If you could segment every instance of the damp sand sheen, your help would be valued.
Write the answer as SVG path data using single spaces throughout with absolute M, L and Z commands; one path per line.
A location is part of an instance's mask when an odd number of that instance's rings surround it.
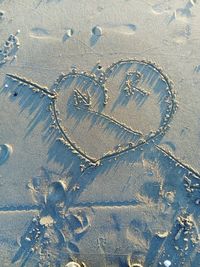
M 196 1 L 156 1 L 85 1 L 53 0 L 31 1 L 19 0 L 9 1 L 0 1 L 0 76 L 1 80 L 0 97 L 0 266 L 9 266 L 124 267 L 193 266 L 198 267 L 200 262 L 199 249 L 200 168 L 199 163 L 200 148 L 199 143 L 200 85 L 199 38 L 200 3 Z

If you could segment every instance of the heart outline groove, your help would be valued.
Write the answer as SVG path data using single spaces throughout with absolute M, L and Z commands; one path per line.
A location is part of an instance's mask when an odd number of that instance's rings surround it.
M 101 162 L 110 158 L 118 156 L 130 150 L 134 150 L 138 148 L 143 146 L 151 141 L 155 142 L 159 136 L 163 136 L 169 127 L 169 123 L 170 123 L 177 108 L 177 104 L 175 98 L 175 93 L 173 89 L 173 84 L 170 80 L 156 64 L 150 61 L 134 59 L 122 59 L 110 65 L 101 75 L 99 79 L 97 78 L 95 74 L 91 74 L 86 72 L 79 72 L 75 69 L 72 69 L 72 71 L 66 74 L 61 74 L 55 82 L 55 86 L 53 90 L 50 91 L 47 87 L 43 87 L 33 82 L 19 76 L 11 74 L 7 74 L 7 76 L 13 79 L 29 85 L 33 91 L 39 92 L 49 97 L 51 100 L 50 108 L 49 109 L 52 114 L 53 119 L 61 135 L 58 139 L 60 141 L 70 149 L 73 153 L 77 154 L 80 158 L 84 160 L 86 164 L 83 169 L 89 166 L 99 166 Z M 148 134 L 148 135 L 140 139 L 136 144 L 128 143 L 123 146 L 120 150 L 112 149 L 114 150 L 103 154 L 100 158 L 94 158 L 93 156 L 89 155 L 68 136 L 67 132 L 59 120 L 57 106 L 57 101 L 59 98 L 59 94 L 58 92 L 61 85 L 68 77 L 83 77 L 92 80 L 95 84 L 101 88 L 104 96 L 103 105 L 106 106 L 108 102 L 108 93 L 109 89 L 105 89 L 106 81 L 112 73 L 114 69 L 118 68 L 119 66 L 125 64 L 139 64 L 150 67 L 153 71 L 157 73 L 166 84 L 166 88 L 169 98 L 167 105 L 167 111 L 164 115 L 162 119 L 163 121 L 157 130 Z M 135 131 L 130 127 L 103 113 L 98 113 L 98 115 L 102 116 L 116 124 L 135 134 L 141 135 L 140 131 Z M 140 88 L 135 87 L 135 91 Z M 146 92 L 141 90 L 141 92 L 147 94 Z

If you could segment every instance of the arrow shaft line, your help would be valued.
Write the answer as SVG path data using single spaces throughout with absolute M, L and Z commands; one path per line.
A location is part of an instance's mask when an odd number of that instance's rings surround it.
M 24 78 L 17 75 L 9 74 L 5 74 L 9 77 L 13 79 L 15 79 L 21 82 L 25 83 L 34 87 L 40 90 L 44 93 L 53 98 L 56 98 L 56 94 L 52 92 L 49 91 L 48 88 L 40 86 L 40 85 Z
M 174 156 L 171 152 L 167 151 L 161 147 L 157 145 L 154 146 L 165 155 L 167 156 L 178 163 L 180 166 L 186 169 L 190 172 L 194 174 L 198 180 L 199 178 L 200 180 L 200 174 L 195 170 L 187 164 L 182 162 Z

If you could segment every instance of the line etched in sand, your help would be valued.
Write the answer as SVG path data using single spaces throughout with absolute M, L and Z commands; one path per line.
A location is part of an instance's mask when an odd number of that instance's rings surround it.
M 83 151 L 82 151 L 80 147 L 77 146 L 75 142 L 74 142 L 68 137 L 66 133 L 61 126 L 58 119 L 56 109 L 55 102 L 53 102 L 52 109 L 53 113 L 56 123 L 57 124 L 59 129 L 63 136 L 63 138 L 59 138 L 58 140 L 59 140 L 64 144 L 71 148 L 73 152 L 74 149 L 80 156 L 81 156 L 93 164 L 96 164 L 96 159 L 93 158 L 89 156 Z
M 137 71 L 135 72 L 129 72 L 127 75 L 126 82 L 126 86 L 124 90 L 130 95 L 130 94 L 134 94 L 135 92 L 136 91 L 142 94 L 143 95 L 148 96 L 150 93 L 146 91 L 145 90 L 138 87 L 137 86 L 140 80 L 142 75 L 141 74 L 141 73 Z
M 138 131 L 134 130 L 122 123 L 118 121 L 114 118 L 113 118 L 110 116 L 103 113 L 98 112 L 91 109 L 88 109 L 89 112 L 97 115 L 100 117 L 102 117 L 109 121 L 114 123 L 124 129 L 128 132 L 141 136 L 142 136 L 142 133 Z
M 83 202 L 75 204 L 72 204 L 70 207 L 70 209 L 77 208 L 86 208 L 90 207 L 95 208 L 117 208 L 124 207 L 135 206 L 140 204 L 140 202 L 136 200 L 131 200 L 133 201 L 109 201 L 91 202 Z
M 16 206 L 12 205 L 14 206 L 6 206 L 0 207 L 0 212 L 20 212 L 33 211 L 37 211 L 41 210 L 41 206 L 35 205 L 22 205 Z
M 36 88 L 45 94 L 47 94 L 49 97 L 54 98 L 56 97 L 56 94 L 52 92 L 49 91 L 47 87 L 43 87 L 38 84 L 31 81 L 25 78 L 21 77 L 17 75 L 11 74 L 7 74 L 7 76 L 11 78 L 15 81 L 19 81 L 25 84 L 29 84 L 28 85 Z M 31 88 L 33 91 L 38 92 L 40 92 L 35 90 L 36 89 Z
M 162 148 L 161 146 L 156 145 L 154 146 L 168 157 L 174 161 L 176 162 L 176 164 L 182 167 L 187 170 L 189 171 L 187 172 L 193 173 L 197 179 L 200 179 L 200 174 L 190 166 L 188 164 L 184 163 L 173 155 L 172 153 Z
M 83 103 L 84 103 L 85 106 L 89 107 L 91 104 L 91 98 L 89 94 L 90 93 L 85 94 L 81 93 L 82 92 L 78 89 L 74 89 L 75 103 L 75 105 L 79 107 L 80 104 Z

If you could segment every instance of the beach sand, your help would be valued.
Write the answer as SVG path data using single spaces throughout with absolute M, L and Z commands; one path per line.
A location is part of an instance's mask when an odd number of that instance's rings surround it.
M 190 266 L 198 267 L 200 260 L 199 252 L 200 156 L 200 107 L 199 103 L 200 93 L 199 27 L 200 13 L 199 1 L 145 0 L 76 1 L 70 0 L 0 0 L 0 7 L 0 148 L 0 266 L 65 266 L 72 261 L 82 266 L 91 267 L 117 266 L 124 267 Z

